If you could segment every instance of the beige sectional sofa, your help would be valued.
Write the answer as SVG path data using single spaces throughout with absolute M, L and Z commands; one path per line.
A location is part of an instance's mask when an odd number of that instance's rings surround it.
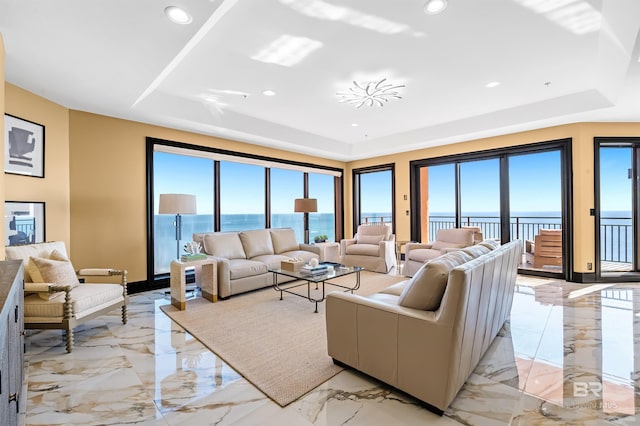
M 428 408 L 440 414 L 449 406 L 482 357 L 509 316 L 512 304 L 518 264 L 521 256 L 521 242 L 515 241 L 496 247 L 496 242 L 484 241 L 479 244 L 446 254 L 425 264 L 411 279 L 394 285 L 376 294 L 367 297 L 343 292 L 328 293 L 326 300 L 326 317 L 328 352 L 337 364 L 350 366 L 411 395 L 424 402 Z
M 271 268 L 278 268 L 282 260 L 293 258 L 301 258 L 306 262 L 313 258 L 319 259 L 319 248 L 308 244 L 298 244 L 293 228 L 273 228 L 267 229 L 252 230 L 233 232 L 221 232 L 193 233 L 193 240 L 201 244 L 204 253 L 217 260 L 217 275 L 218 297 L 225 298 L 240 293 L 272 285 L 272 274 L 267 271 Z M 196 268 L 196 276 L 200 272 Z

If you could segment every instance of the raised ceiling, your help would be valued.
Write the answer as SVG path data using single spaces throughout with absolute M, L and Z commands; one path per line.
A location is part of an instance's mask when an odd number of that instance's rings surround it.
M 443 13 L 434 16 L 423 13 L 424 0 L 178 0 L 56 0 L 0 0 L 0 28 L 6 49 L 5 80 L 69 108 L 342 160 L 352 160 L 560 124 L 584 121 L 640 121 L 640 0 L 451 0 Z M 349 90 L 353 83 L 384 79 L 397 86 L 401 99 L 391 99 L 382 107 L 340 103 L 337 93 Z M 189 25 L 176 25 L 165 16 L 164 9 L 171 5 L 181 6 L 194 17 Z M 262 94 L 266 89 L 276 92 L 272 97 Z M 500 82 L 493 88 L 485 87 L 489 82 Z

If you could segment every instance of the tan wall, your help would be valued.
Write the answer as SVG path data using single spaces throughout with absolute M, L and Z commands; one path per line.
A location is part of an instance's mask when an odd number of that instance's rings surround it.
M 0 32 L 0 111 L 2 114 L 2 120 L 0 120 L 0 130 L 2 135 L 4 135 L 4 117 L 5 110 L 4 77 L 5 52 L 2 34 Z M 3 172 L 0 177 L 0 200 L 5 200 L 5 177 Z M 4 224 L 3 226 L 0 226 L 0 238 L 5 242 L 6 234 Z M 0 153 L 0 163 L 4 165 L 4 148 Z M 4 202 L 2 202 L 0 206 L 0 210 L 2 213 L 2 217 L 4 217 Z M 3 250 L 0 256 L 0 260 L 5 260 L 5 254 Z M 3 139 L 2 143 L 4 143 L 4 136 Z
M 72 225 L 71 244 L 74 248 L 74 264 L 78 267 L 90 266 L 99 260 L 101 265 L 128 269 L 130 281 L 141 281 L 146 279 L 146 207 L 145 146 L 146 136 L 198 145 L 328 166 L 343 168 L 345 163 L 290 152 L 129 121 L 76 111 L 70 111 L 71 135 L 70 139 L 71 163 L 71 221 Z
M 403 200 L 403 194 L 409 194 L 409 161 L 423 159 L 476 151 L 568 138 L 572 138 L 573 169 L 574 247 L 574 272 L 587 272 L 587 263 L 595 263 L 594 218 L 589 215 L 589 210 L 594 207 L 594 167 L 593 138 L 597 136 L 640 136 L 640 123 L 577 123 L 568 125 L 547 128 L 443 146 L 350 162 L 346 173 L 349 177 L 352 169 L 395 162 L 396 166 L 396 236 L 398 240 L 410 240 L 410 217 L 404 214 L 409 202 Z M 351 182 L 348 182 L 349 201 L 352 193 Z M 351 227 L 351 219 L 345 219 L 345 227 Z M 349 229 L 344 232 L 348 235 L 353 231 Z
M 4 85 L 6 113 L 44 125 L 45 129 L 44 157 L 44 178 L 5 174 L 4 179 L 5 200 L 16 201 L 45 201 L 45 240 L 64 240 L 70 252 L 70 215 L 69 202 L 70 196 L 69 173 L 69 114 L 68 109 L 8 83 Z

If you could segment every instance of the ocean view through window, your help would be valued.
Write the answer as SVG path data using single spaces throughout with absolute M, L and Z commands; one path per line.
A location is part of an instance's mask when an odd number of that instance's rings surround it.
M 276 162 L 238 157 L 238 161 L 231 155 L 160 145 L 153 146 L 153 213 L 151 218 L 153 225 L 153 275 L 169 273 L 171 261 L 176 258 L 175 215 L 157 215 L 159 193 L 188 193 L 196 196 L 197 215 L 182 215 L 182 235 L 179 247 L 192 240 L 192 233 L 219 231 L 226 232 L 270 228 L 293 228 L 299 243 L 304 241 L 303 214 L 293 212 L 294 201 L 308 191 L 309 196 L 318 200 L 318 212 L 309 214 L 310 239 L 317 235 L 327 235 L 330 242 L 336 240 L 336 198 L 342 195 L 336 193 L 336 188 L 341 188 L 340 180 L 342 173 L 337 170 L 323 170 L 310 167 L 284 164 L 280 168 Z

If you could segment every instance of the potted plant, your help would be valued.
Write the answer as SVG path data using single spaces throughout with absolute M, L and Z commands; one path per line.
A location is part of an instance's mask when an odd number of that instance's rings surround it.
M 328 237 L 327 235 L 318 235 L 314 237 L 314 242 L 317 243 L 321 243 L 326 241 Z

